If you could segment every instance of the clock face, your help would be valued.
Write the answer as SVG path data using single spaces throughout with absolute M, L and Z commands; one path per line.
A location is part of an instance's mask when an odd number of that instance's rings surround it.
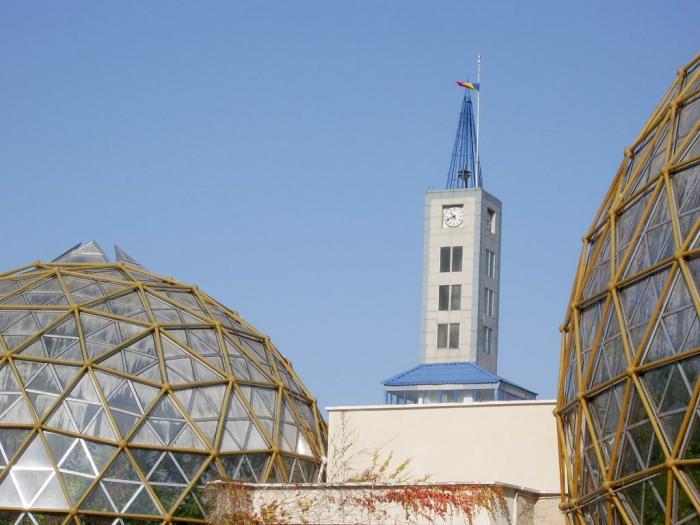
M 445 226 L 452 228 L 459 227 L 463 222 L 464 214 L 462 206 L 453 206 L 451 207 L 447 207 L 443 209 L 443 222 Z

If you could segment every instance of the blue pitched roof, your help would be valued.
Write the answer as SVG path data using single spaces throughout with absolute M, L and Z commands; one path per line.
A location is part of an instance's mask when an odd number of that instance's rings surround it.
M 394 376 L 384 381 L 382 385 L 391 387 L 402 386 L 456 384 L 489 384 L 503 382 L 529 392 L 530 391 L 504 379 L 497 375 L 484 369 L 472 362 L 454 362 L 452 363 L 442 363 L 422 364 Z

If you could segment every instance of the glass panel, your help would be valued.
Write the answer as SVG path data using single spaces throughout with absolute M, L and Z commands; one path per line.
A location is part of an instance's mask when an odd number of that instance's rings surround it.
M 35 341 L 30 345 L 19 352 L 21 354 L 80 362 L 84 361 L 80 343 L 76 320 L 72 314 L 67 319 L 58 325 L 44 333 L 41 338 Z
M 450 247 L 440 247 L 440 272 L 450 272 L 450 261 L 451 251 Z
M 145 330 L 144 326 L 121 321 L 117 321 L 107 318 L 81 313 L 80 318 L 83 328 L 83 332 L 89 358 L 93 359 L 107 352 L 111 349 L 121 344 L 127 340 L 142 334 Z
M 451 289 L 450 308 L 452 310 L 461 310 L 461 285 L 452 285 Z
M 64 400 L 61 405 L 48 420 L 47 425 L 60 429 L 63 429 L 83 434 L 112 440 L 116 440 L 116 436 L 89 374 L 85 374 Z
M 205 449 L 206 447 L 183 415 L 168 395 L 161 399 L 130 440 L 134 443 L 138 444 L 168 446 L 191 449 Z
M 238 393 L 234 391 L 231 398 L 228 411 L 225 422 L 223 437 L 220 447 L 222 451 L 232 451 L 266 449 L 271 445 L 269 445 L 253 422 L 251 417 L 244 405 L 239 398 Z
M 2 310 L 0 313 L 0 333 L 11 351 L 31 336 L 40 332 L 48 325 L 62 316 L 66 315 L 65 312 L 41 311 L 29 311 L 23 310 L 19 311 L 7 310 Z
M 444 311 L 449 309 L 449 285 L 440 285 L 438 291 L 439 291 L 438 306 L 438 310 Z
M 215 367 L 222 372 L 225 370 L 222 358 L 222 353 L 219 344 L 218 336 L 216 330 L 210 329 L 168 329 L 167 333 L 178 339 L 180 343 L 184 343 L 196 354 L 204 358 L 205 362 Z
M 159 394 L 159 389 L 134 382 L 128 379 L 97 371 L 96 376 L 106 398 L 111 414 L 117 425 L 122 437 L 126 437 L 134 427 Z
M 0 369 L 0 422 L 5 423 L 33 423 L 34 419 L 22 395 L 20 387 L 9 365 L 6 362 Z
M 106 312 L 121 316 L 148 322 L 149 320 L 144 307 L 141 297 L 137 291 L 134 291 L 119 297 L 100 302 L 89 306 L 89 308 Z
M 159 383 L 162 381 L 154 339 L 151 334 L 123 348 L 117 352 L 97 363 L 101 366 L 106 367 L 116 371 L 121 372 Z
M 460 323 L 450 323 L 449 328 L 449 349 L 459 349 L 460 331 Z
M 206 435 L 211 445 L 215 444 L 215 437 L 226 391 L 226 386 L 222 385 L 189 389 L 179 389 L 174 391 L 175 395 L 186 410 L 199 429 Z
M 222 379 L 223 377 L 207 366 L 167 337 L 161 336 L 161 341 L 169 382 L 173 384 L 178 384 L 189 383 L 199 381 L 206 381 Z
M 40 436 L 35 434 L 31 442 L 11 469 L 10 473 L 0 484 L 0 505 L 12 507 L 21 506 L 25 508 L 44 508 L 67 509 L 68 505 L 63 492 L 56 478 L 55 472 Z
M 448 344 L 448 324 L 437 324 L 437 348 L 447 348 Z
M 452 248 L 452 272 L 462 272 L 463 250 L 463 246 L 456 246 Z

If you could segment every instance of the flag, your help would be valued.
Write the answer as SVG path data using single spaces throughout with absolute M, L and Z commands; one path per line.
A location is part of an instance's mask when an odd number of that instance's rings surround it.
M 456 82 L 458 86 L 477 91 L 479 91 L 479 85 L 480 84 L 471 82 L 465 81 L 458 81 Z

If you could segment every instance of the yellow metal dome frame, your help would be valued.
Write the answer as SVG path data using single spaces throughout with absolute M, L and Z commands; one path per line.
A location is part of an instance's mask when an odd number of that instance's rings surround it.
M 562 329 L 561 373 L 556 413 L 561 471 L 562 507 L 568 523 L 682 524 L 700 522 L 700 272 L 700 54 L 678 72 L 678 76 L 626 155 L 584 241 L 570 302 Z
M 197 288 L 147 271 L 118 248 L 116 264 L 109 262 L 95 241 L 77 246 L 52 263 L 40 262 L 0 275 L 0 523 L 100 524 L 205 523 L 204 483 L 220 477 L 252 482 L 316 482 L 325 453 L 327 429 L 314 400 L 287 360 L 266 337 L 238 315 Z

